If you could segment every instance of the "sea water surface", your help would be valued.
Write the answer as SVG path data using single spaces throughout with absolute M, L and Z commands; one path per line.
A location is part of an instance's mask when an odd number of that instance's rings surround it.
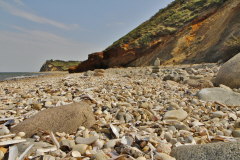
M 15 79 L 24 78 L 32 77 L 41 75 L 45 75 L 45 73 L 40 73 L 34 72 L 36 73 L 32 72 L 0 72 L 0 81 Z

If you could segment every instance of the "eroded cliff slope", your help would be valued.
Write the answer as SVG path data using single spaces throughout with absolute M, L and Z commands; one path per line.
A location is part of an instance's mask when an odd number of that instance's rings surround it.
M 104 51 L 95 53 L 89 55 L 88 59 L 76 67 L 69 68 L 69 72 L 80 72 L 97 68 L 105 68 L 118 66 L 140 66 L 151 65 L 156 58 L 160 58 L 163 65 L 170 64 L 193 63 L 210 62 L 225 61 L 227 60 L 240 51 L 240 0 L 176 0 L 166 8 L 161 10 L 150 19 L 114 43 Z

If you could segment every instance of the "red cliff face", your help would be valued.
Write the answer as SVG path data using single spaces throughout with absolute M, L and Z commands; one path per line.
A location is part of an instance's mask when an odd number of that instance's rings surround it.
M 201 4 L 195 4 L 195 1 L 191 0 L 181 1 L 182 0 L 176 0 L 167 8 L 159 12 L 148 21 L 144 23 L 124 37 L 119 40 L 102 52 L 90 54 L 87 60 L 74 68 L 69 69 L 69 72 L 81 72 L 98 68 L 120 67 L 133 66 L 141 66 L 152 65 L 155 59 L 158 57 L 163 65 L 168 64 L 195 63 L 225 61 L 240 52 L 240 32 L 239 28 L 240 24 L 240 0 L 224 0 L 213 3 L 207 0 L 200 0 Z M 177 19 L 177 18 L 168 20 L 176 9 L 182 11 L 175 14 L 178 15 L 187 12 L 192 9 L 191 15 L 196 15 L 191 19 L 189 16 Z M 198 5 L 203 6 L 200 10 Z M 192 3 L 192 7 L 188 5 Z M 171 21 L 177 21 L 174 23 Z

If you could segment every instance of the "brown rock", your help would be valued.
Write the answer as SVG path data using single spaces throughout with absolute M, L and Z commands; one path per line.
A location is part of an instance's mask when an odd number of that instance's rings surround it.
M 90 127 L 95 123 L 95 119 L 92 110 L 89 103 L 83 101 L 79 103 L 74 103 L 72 104 L 48 109 L 41 111 L 32 117 L 23 121 L 16 126 L 11 129 L 11 132 L 17 133 L 22 131 L 26 133 L 26 137 L 30 137 L 34 134 L 41 133 L 38 131 L 46 131 L 61 132 L 70 133 L 75 132 L 78 128 L 80 126 Z
M 33 109 L 40 110 L 42 109 L 42 104 L 33 104 L 32 107 Z

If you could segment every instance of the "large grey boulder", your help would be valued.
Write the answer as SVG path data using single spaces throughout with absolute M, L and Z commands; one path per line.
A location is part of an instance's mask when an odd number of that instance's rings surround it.
M 190 145 L 177 147 L 172 149 L 171 156 L 172 156 L 176 158 L 176 160 L 240 160 L 240 142 L 220 142 L 216 143 L 213 143 L 201 145 Z
M 42 131 L 46 131 L 71 133 L 77 131 L 78 127 L 80 126 L 91 127 L 95 122 L 95 118 L 91 107 L 89 103 L 83 101 L 79 103 L 75 103 L 68 105 L 61 106 L 44 110 L 39 112 L 35 115 L 34 116 L 27 119 L 20 123 L 16 126 L 11 129 L 11 132 L 17 133 L 22 131 L 26 133 L 26 137 L 30 137 L 34 134 L 42 133 L 40 132 Z
M 215 84 L 218 85 L 223 84 L 232 88 L 240 88 L 240 53 L 238 53 L 238 54 L 225 63 L 223 65 L 220 69 L 217 75 L 215 80 L 214 81 Z
M 200 90 L 197 94 L 198 98 L 205 101 L 214 101 L 218 102 L 231 106 L 240 106 L 240 94 L 229 90 L 228 89 L 215 87 L 216 88 L 207 88 Z

